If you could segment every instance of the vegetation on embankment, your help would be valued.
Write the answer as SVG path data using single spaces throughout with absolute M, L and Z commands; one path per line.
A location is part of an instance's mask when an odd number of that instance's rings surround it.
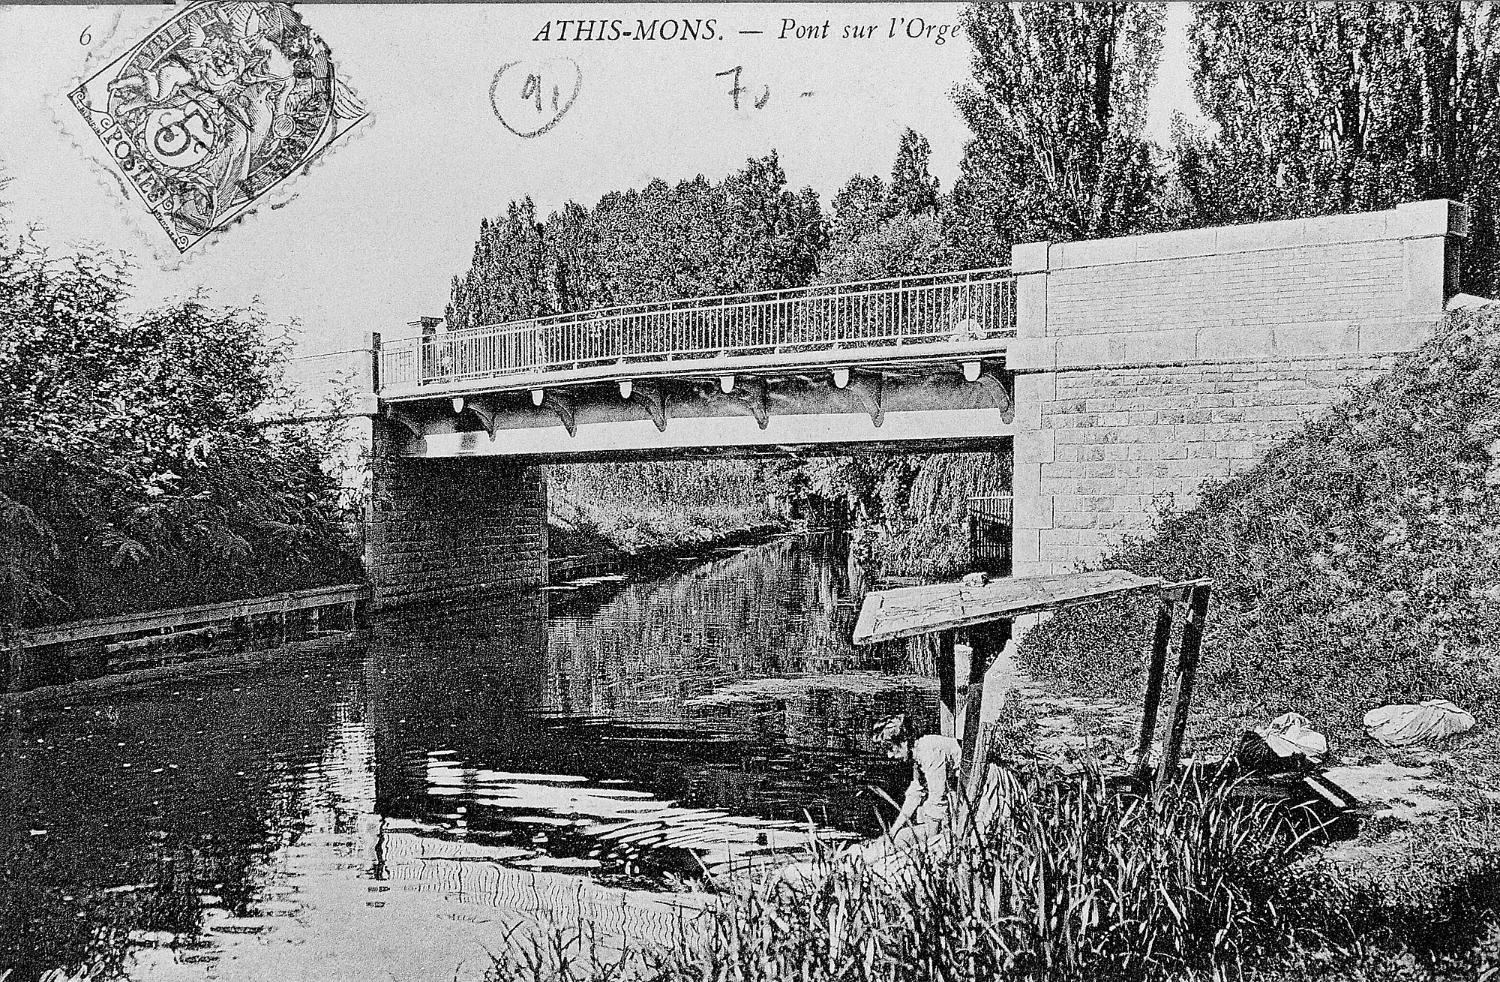
M 1500 311 L 1490 308 L 1450 316 L 1427 344 L 1270 451 L 1258 466 L 1203 487 L 1196 508 L 1164 513 L 1153 533 L 1128 543 L 1097 565 L 1170 578 L 1213 576 L 1214 591 L 1197 691 L 1216 719 L 1231 729 L 1294 709 L 1337 736 L 1359 738 L 1363 713 L 1386 703 L 1444 698 L 1474 711 L 1482 729 L 1500 724 Z M 1117 694 L 1138 689 L 1154 610 L 1140 602 L 1098 604 L 1066 610 L 1024 639 L 1021 660 L 1036 675 L 1082 692 Z
M 744 461 L 713 460 L 697 462 L 659 462 L 555 466 L 549 469 L 549 554 L 553 557 L 614 554 L 638 561 L 718 546 L 743 544 L 791 527 L 788 520 L 767 495 L 756 468 Z
M 1306 858 L 1291 829 L 1267 805 L 1249 806 L 1226 785 L 1186 779 L 1146 799 L 1124 797 L 1087 769 L 1075 783 L 1039 782 L 1019 790 L 1009 813 L 952 855 L 916 855 L 905 872 L 845 859 L 815 866 L 809 887 L 794 892 L 771 881 L 749 884 L 696 918 L 685 917 L 674 939 L 651 943 L 596 937 L 588 928 L 514 931 L 489 977 L 497 981 L 596 980 L 767 982 L 793 978 L 850 982 L 979 982 L 983 981 L 1114 982 L 1185 979 L 1285 982 L 1316 979 L 1472 980 L 1500 970 L 1500 951 L 1484 944 L 1500 937 L 1500 862 L 1433 848 L 1447 859 L 1441 874 L 1418 881 L 1345 880 Z
M 0 630 L 167 607 L 185 606 L 360 580 L 362 573 L 337 481 L 322 467 L 338 434 L 291 428 L 267 430 L 252 423 L 256 408 L 278 396 L 286 347 L 257 311 L 216 309 L 198 295 L 134 317 L 123 310 L 129 287 L 124 261 L 86 254 L 56 259 L 24 241 L 0 247 L 0 494 Z

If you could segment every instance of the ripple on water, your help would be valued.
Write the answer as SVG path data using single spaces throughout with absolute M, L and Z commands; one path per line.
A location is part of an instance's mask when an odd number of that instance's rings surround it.
M 895 711 L 933 714 L 931 684 L 878 674 L 893 667 L 851 647 L 844 566 L 784 540 L 679 570 L 654 582 L 596 582 L 564 594 L 532 594 L 378 622 L 363 646 L 287 658 L 229 678 L 175 681 L 51 707 L 31 706 L 0 726 L 0 795 L 17 813 L 0 850 L 9 889 L 29 913 L 25 925 L 0 924 L 0 953 L 23 943 L 41 965 L 109 964 L 124 948 L 211 967 L 221 980 L 318 976 L 314 966 L 334 960 L 361 977 L 430 977 L 433 964 L 459 964 L 510 924 L 554 910 L 591 910 L 603 932 L 672 930 L 693 896 L 672 892 L 701 878 L 703 868 L 806 845 L 807 814 L 829 838 L 879 828 L 862 789 L 872 783 L 898 793 L 905 777 L 859 742 L 870 721 Z M 394 922 L 412 945 L 373 944 Z M 162 968 L 143 956 L 132 971 L 143 979 Z

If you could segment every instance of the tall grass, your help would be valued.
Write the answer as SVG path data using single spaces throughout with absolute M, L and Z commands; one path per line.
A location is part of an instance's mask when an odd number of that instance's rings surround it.
M 1038 782 L 1012 787 L 977 829 L 895 865 L 858 859 L 822 856 L 808 885 L 795 890 L 773 881 L 745 886 L 698 918 L 682 922 L 675 937 L 650 944 L 605 943 L 585 930 L 550 929 L 517 937 L 495 964 L 494 979 L 766 982 L 795 979 L 853 982 L 961 982 L 995 978 L 1065 982 L 1163 979 L 1198 973 L 1231 978 L 1321 920 L 1301 913 L 1322 874 L 1299 867 L 1292 832 L 1266 806 L 1242 804 L 1229 786 L 1187 778 L 1151 796 L 1119 794 L 1093 769 L 1074 782 Z

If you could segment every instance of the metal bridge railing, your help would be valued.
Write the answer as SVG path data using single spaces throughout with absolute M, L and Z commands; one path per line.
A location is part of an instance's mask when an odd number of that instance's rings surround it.
M 1014 332 L 1014 280 L 1006 269 L 985 269 L 951 273 L 823 285 L 795 289 L 636 304 L 451 331 L 391 342 L 381 350 L 381 391 L 533 373 L 572 370 L 603 365 L 726 355 L 753 355 L 787 351 L 879 347 L 951 341 L 969 341 L 1004 336 Z

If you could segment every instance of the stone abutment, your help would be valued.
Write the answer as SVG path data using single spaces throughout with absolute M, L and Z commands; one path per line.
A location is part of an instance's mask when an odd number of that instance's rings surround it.
M 1014 249 L 1012 269 L 1017 276 L 1017 335 L 1006 362 L 1015 374 L 1015 573 L 1021 575 L 1062 572 L 1099 559 L 1126 534 L 1148 529 L 1161 503 L 1191 507 L 1201 483 L 1250 467 L 1276 442 L 1425 340 L 1442 314 L 1467 217 L 1461 204 L 1439 200 L 1399 206 L 1388 211 L 1060 244 L 1027 244 Z

